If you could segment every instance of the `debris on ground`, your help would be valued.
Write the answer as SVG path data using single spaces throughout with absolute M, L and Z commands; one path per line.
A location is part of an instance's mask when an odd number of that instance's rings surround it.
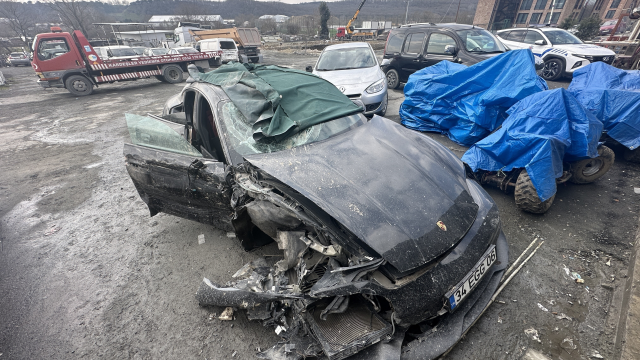
M 198 234 L 198 244 L 201 245 L 205 243 L 205 239 L 204 234 L 200 234 L 199 236 Z
M 540 343 L 541 343 L 541 341 L 539 337 L 538 331 L 533 328 L 529 328 L 524 330 L 525 334 L 531 339 Z
M 599 359 L 604 359 L 604 357 L 596 350 L 592 350 L 592 351 L 589 356 L 589 357 Z
M 640 188 L 634 187 L 634 193 L 636 194 L 640 194 Z
M 584 283 L 584 279 L 576 279 L 576 283 L 580 283 L 580 284 Z
M 605 265 L 610 266 L 611 266 L 611 261 L 609 258 L 606 263 L 605 264 Z
M 51 227 L 46 231 L 45 230 L 44 236 L 48 236 L 53 234 L 60 230 L 60 228 L 55 225 L 54 225 Z
M 557 315 L 556 314 L 556 318 L 560 320 L 565 319 L 571 321 L 572 321 L 572 318 L 563 313 L 561 313 Z
M 565 338 L 562 342 L 560 346 L 568 353 L 571 354 L 573 350 L 575 350 L 577 347 L 578 346 L 573 343 L 573 339 L 569 338 Z
M 233 320 L 233 316 L 234 312 L 232 307 L 226 307 L 225 309 L 218 318 L 223 321 L 229 321 Z
M 523 355 L 522 360 L 551 360 L 546 356 L 544 355 L 540 352 L 532 349 L 528 349 L 524 356 Z
M 209 316 L 209 320 L 211 321 L 215 319 L 216 315 L 215 313 L 211 313 Z
M 237 235 L 233 232 L 227 232 L 226 236 L 229 238 L 235 238 L 236 236 Z
M 546 312 L 550 311 L 541 304 L 539 303 L 537 304 L 540 309 Z

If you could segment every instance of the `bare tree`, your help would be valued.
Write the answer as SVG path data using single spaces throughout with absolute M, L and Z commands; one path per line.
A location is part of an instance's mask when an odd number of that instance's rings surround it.
M 29 48 L 29 39 L 34 35 L 35 27 L 38 18 L 38 14 L 34 14 L 34 12 L 29 10 L 26 4 L 13 0 L 4 0 L 0 2 L 0 17 L 6 18 L 9 26 L 16 36 L 20 37 L 25 46 Z
M 93 16 L 90 2 L 85 1 L 67 0 L 48 0 L 46 3 L 49 8 L 59 16 L 63 24 L 75 30 L 79 30 L 83 32 L 85 36 L 89 36 L 87 31 L 92 21 Z
M 277 24 L 275 20 L 271 18 L 268 18 L 260 20 L 260 31 L 264 34 L 275 34 L 277 29 Z

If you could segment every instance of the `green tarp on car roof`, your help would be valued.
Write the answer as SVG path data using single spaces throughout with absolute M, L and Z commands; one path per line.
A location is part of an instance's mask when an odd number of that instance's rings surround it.
M 316 124 L 356 113 L 363 110 L 337 89 L 333 84 L 310 73 L 271 65 L 242 64 L 233 62 L 222 66 L 215 70 L 199 75 L 199 80 L 220 86 L 235 105 L 253 125 L 253 136 L 256 141 L 266 137 L 280 138 L 289 136 Z

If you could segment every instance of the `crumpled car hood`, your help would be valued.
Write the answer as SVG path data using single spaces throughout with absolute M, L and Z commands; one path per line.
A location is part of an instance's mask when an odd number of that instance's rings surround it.
M 478 208 L 468 191 L 463 164 L 449 151 L 423 134 L 409 130 L 389 120 L 377 116 L 362 126 L 324 141 L 275 153 L 246 156 L 247 161 L 306 197 L 343 225 L 363 242 L 401 272 L 409 271 L 434 260 L 457 243 L 474 222 Z

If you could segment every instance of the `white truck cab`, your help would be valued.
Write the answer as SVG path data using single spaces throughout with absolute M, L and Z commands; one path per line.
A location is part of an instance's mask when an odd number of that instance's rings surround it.
M 198 41 L 196 44 L 196 49 L 202 52 L 211 51 L 222 51 L 222 58 L 221 56 L 222 63 L 226 63 L 230 61 L 238 61 L 238 49 L 236 44 L 234 40 L 229 38 L 217 38 L 213 39 L 209 39 Z

